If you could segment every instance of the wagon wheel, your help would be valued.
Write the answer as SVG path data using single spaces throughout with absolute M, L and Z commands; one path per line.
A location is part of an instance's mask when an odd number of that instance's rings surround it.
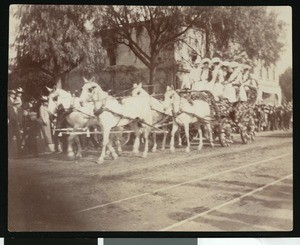
M 248 110 L 248 112 L 244 114 L 244 115 L 241 119 L 239 126 L 240 128 L 240 132 L 241 138 L 243 143 L 246 144 L 250 143 L 250 142 L 255 140 L 255 121 L 253 116 Z
M 230 122 L 230 120 L 226 118 L 225 118 L 220 122 L 219 129 L 219 141 L 222 147 L 228 147 L 233 143 L 232 128 Z

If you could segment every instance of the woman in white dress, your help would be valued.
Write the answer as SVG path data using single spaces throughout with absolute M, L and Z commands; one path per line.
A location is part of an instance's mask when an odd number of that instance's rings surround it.
M 201 68 L 199 76 L 200 81 L 197 81 L 193 84 L 192 89 L 192 90 L 201 91 L 206 90 L 208 81 L 209 80 L 210 70 L 210 59 L 206 58 L 204 58 L 201 62 Z
M 242 101 L 246 101 L 248 100 L 247 96 L 247 92 L 245 91 L 249 90 L 250 82 L 250 74 L 249 74 L 251 66 L 244 64 L 241 69 L 242 69 L 242 83 L 240 87 L 239 96 L 240 94 L 240 100 Z
M 222 84 L 224 80 L 224 76 L 221 67 L 222 62 L 221 61 L 219 58 L 214 58 L 212 59 L 213 67 L 212 74 L 212 78 L 210 82 L 208 82 L 207 86 L 207 90 L 211 91 L 213 94 L 216 100 L 219 100 L 219 96 L 223 93 L 223 86 Z
M 219 81 L 221 79 L 222 81 L 222 75 L 223 73 L 221 71 L 221 62 L 220 58 L 213 58 L 211 61 L 212 65 L 212 69 L 211 74 L 212 72 L 212 79 L 208 82 L 206 86 L 206 90 L 211 91 L 215 96 L 215 83 Z
M 224 61 L 223 63 L 222 61 L 221 67 L 219 73 L 219 78 L 217 82 L 215 84 L 214 89 L 214 93 L 218 98 L 222 96 L 224 91 L 224 82 L 226 78 L 228 71 L 229 62 L 228 61 Z
M 233 84 L 241 84 L 242 79 L 242 75 L 239 64 L 236 62 L 231 62 L 229 68 L 233 71 L 227 81 L 225 81 L 223 96 L 229 100 L 229 102 L 233 103 L 237 101 L 236 90 Z

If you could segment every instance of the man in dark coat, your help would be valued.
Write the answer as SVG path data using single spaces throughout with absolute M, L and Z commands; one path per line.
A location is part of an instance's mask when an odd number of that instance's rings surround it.
M 20 132 L 21 132 L 19 120 L 17 110 L 17 104 L 15 100 L 16 96 L 16 92 L 13 90 L 9 90 L 8 93 L 8 103 L 7 101 L 8 109 L 8 137 L 9 155 L 12 156 L 20 156 L 21 152 L 21 148 L 22 144 L 21 140 L 21 136 Z

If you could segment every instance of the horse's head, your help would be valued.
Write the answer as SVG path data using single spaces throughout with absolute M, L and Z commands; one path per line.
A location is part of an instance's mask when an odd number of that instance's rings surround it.
M 51 92 L 48 96 L 48 112 L 53 115 L 56 114 L 57 111 L 59 106 L 59 102 L 58 99 L 59 95 L 57 93 Z
M 81 90 L 80 101 L 84 103 L 87 102 L 95 101 L 99 98 L 96 98 L 97 94 L 97 90 L 99 90 L 99 88 L 102 90 L 99 85 L 95 82 L 91 80 L 89 80 L 83 77 L 84 83 L 84 84 Z
M 48 98 L 48 110 L 53 116 L 57 111 L 57 110 L 61 108 L 66 110 L 70 108 L 72 103 L 72 97 L 70 93 L 62 89 L 56 89 L 49 93 Z
M 142 87 L 142 83 L 138 84 L 139 85 L 135 84 L 134 83 L 133 88 L 131 94 L 133 96 L 145 97 L 149 97 L 150 96 Z
M 165 93 L 164 96 L 164 102 L 166 110 L 166 113 L 170 114 L 172 112 L 177 111 L 175 112 L 179 111 L 180 99 L 180 97 L 174 89 L 169 86 L 168 85 Z
M 108 93 L 102 90 L 102 88 L 94 81 L 95 79 L 93 78 L 90 80 L 83 78 L 85 82 L 82 88 L 81 94 L 80 97 L 80 102 L 83 103 L 89 102 L 93 102 L 97 104 L 101 103 L 100 108 L 102 105 L 102 100 L 106 98 L 108 95 Z

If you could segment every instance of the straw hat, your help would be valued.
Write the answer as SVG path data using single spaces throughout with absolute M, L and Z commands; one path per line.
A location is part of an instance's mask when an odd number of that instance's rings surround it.
M 210 61 L 214 64 L 217 63 L 221 63 L 221 59 L 217 57 L 214 58 Z
M 17 88 L 16 92 L 19 93 L 24 93 L 23 89 L 20 87 L 18 88 Z
M 229 67 L 230 66 L 230 62 L 226 61 L 223 61 L 221 65 L 223 67 Z
M 8 93 L 11 94 L 16 94 L 16 91 L 14 90 L 8 90 Z
M 208 58 L 204 58 L 203 60 L 202 58 L 201 64 L 204 65 L 202 64 L 206 63 L 210 64 L 211 62 L 212 61 Z

